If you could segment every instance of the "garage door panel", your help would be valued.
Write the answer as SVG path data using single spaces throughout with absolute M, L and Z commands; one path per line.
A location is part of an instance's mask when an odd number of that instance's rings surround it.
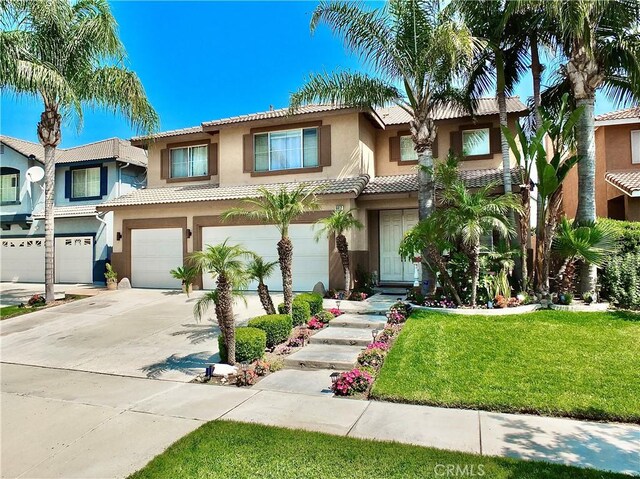
M 92 237 L 70 237 L 68 238 L 56 238 L 55 243 L 56 282 L 61 283 L 93 283 L 94 242 Z
M 310 291 L 319 280 L 328 285 L 329 268 L 328 263 L 328 246 L 326 240 L 315 241 L 312 225 L 304 224 L 290 225 L 289 234 L 292 241 L 294 250 L 292 267 L 293 275 L 293 286 L 296 291 Z M 228 238 L 230 244 L 236 244 L 263 257 L 265 261 L 278 261 L 277 244 L 280 238 L 279 232 L 275 227 L 262 225 L 232 226 L 204 227 L 202 233 L 203 245 L 219 244 Z M 282 285 L 281 272 L 278 265 L 272 276 L 265 281 L 271 291 L 282 291 Z M 213 289 L 216 283 L 207 274 L 203 279 L 204 289 Z M 252 283 L 247 287 L 251 290 L 256 288 L 256 284 Z
M 152 288 L 165 288 L 169 289 L 181 287 L 181 281 L 175 279 L 170 275 L 169 271 L 183 265 L 183 232 L 181 228 L 159 228 L 155 229 L 134 229 L 131 233 L 131 282 L 133 287 Z

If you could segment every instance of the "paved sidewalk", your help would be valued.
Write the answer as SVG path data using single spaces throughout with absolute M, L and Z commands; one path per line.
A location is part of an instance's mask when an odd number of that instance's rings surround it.
M 215 419 L 244 421 L 324 432 L 338 435 L 399 442 L 486 455 L 507 456 L 640 474 L 640 425 L 604 424 L 571 420 L 345 399 L 316 395 L 180 383 L 20 365 L 2 364 L 1 439 L 1 477 L 76 478 L 123 477 L 137 470 L 175 441 L 207 421 Z

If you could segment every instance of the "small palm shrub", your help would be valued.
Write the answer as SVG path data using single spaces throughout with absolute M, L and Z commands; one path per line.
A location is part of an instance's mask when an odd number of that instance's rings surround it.
M 297 295 L 293 300 L 305 301 L 309 304 L 310 310 L 310 315 L 315 315 L 320 312 L 323 308 L 323 298 L 319 293 L 302 293 Z
M 259 329 L 265 332 L 266 336 L 266 348 L 272 348 L 287 340 L 292 330 L 292 320 L 291 316 L 284 314 L 264 315 L 252 319 L 248 322 L 248 326 Z
M 291 314 L 293 323 L 293 326 L 298 326 L 303 324 L 308 321 L 311 315 L 309 303 L 303 300 L 298 300 L 297 297 L 292 301 L 292 310 Z M 285 314 L 285 310 L 284 303 L 280 303 L 278 306 L 278 312 L 281 314 Z
M 235 330 L 236 352 L 236 362 L 250 362 L 263 357 L 266 347 L 266 333 L 259 329 L 251 327 L 240 327 Z M 222 362 L 227 362 L 227 350 L 225 345 L 223 336 L 219 336 L 218 341 L 220 356 Z

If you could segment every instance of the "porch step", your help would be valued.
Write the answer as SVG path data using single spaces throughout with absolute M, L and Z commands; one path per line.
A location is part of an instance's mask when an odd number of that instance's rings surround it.
M 381 314 L 343 314 L 331 320 L 329 329 L 334 328 L 349 328 L 372 329 L 383 329 L 387 319 L 385 315 Z
M 309 338 L 309 344 L 343 345 L 352 346 L 359 346 L 366 347 L 372 340 L 371 329 L 341 328 L 329 326 Z
M 291 369 L 318 369 L 349 370 L 355 367 L 358 356 L 363 349 L 362 347 L 356 346 L 316 344 L 310 344 L 297 352 L 284 359 L 284 367 Z

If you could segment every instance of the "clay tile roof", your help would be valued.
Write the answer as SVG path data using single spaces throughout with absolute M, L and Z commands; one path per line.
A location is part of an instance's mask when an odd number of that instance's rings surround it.
M 96 205 L 79 205 L 77 206 L 62 206 L 64 207 L 56 206 L 54 208 L 54 218 L 74 217 L 96 216 Z M 32 214 L 34 219 L 44 219 L 44 210 L 40 210 Z
M 210 121 L 203 122 L 203 126 L 207 127 L 212 126 L 216 126 L 260 120 L 286 117 L 289 113 L 289 108 L 281 108 L 272 110 L 255 113 L 236 116 Z M 315 113 L 345 109 L 350 107 L 335 105 L 311 104 L 299 107 L 295 113 L 297 115 L 302 114 Z
M 405 193 L 414 192 L 418 191 L 418 182 L 416 173 L 401 175 L 376 177 L 370 181 L 362 193 L 363 195 L 376 194 Z M 460 171 L 460 175 L 466 186 L 470 188 L 477 188 L 485 186 L 491 183 L 497 183 L 501 186 L 503 182 L 502 169 L 476 169 L 474 170 L 464 170 Z M 517 184 L 519 180 L 515 169 L 511 171 L 513 184 Z M 436 186 L 441 189 L 441 184 Z
M 137 136 L 130 139 L 134 142 L 147 140 L 153 138 L 160 138 L 176 136 L 198 133 L 203 132 L 202 125 L 197 126 L 189 127 L 161 132 L 151 135 L 147 135 Z
M 131 145 L 129 141 L 123 140 L 116 138 L 112 138 L 66 149 L 60 148 L 56 149 L 56 164 L 61 164 L 93 160 L 110 159 L 117 159 L 123 162 L 127 162 L 140 166 L 147 166 L 147 160 L 146 152 L 142 149 Z M 39 162 L 44 162 L 44 149 L 40 144 L 6 136 L 1 136 L 0 141 L 26 156 L 33 154 Z
M 633 171 L 625 171 L 607 172 L 605 177 L 606 181 L 613 185 L 629 196 L 640 196 L 640 170 L 635 170 Z
M 303 182 L 312 188 L 318 188 L 318 194 L 352 194 L 357 197 L 367 184 L 369 177 L 365 175 L 355 177 L 297 182 L 279 183 L 264 185 L 244 185 L 220 187 L 212 184 L 200 185 L 176 186 L 142 189 L 103 203 L 98 206 L 102 209 L 107 209 L 111 207 L 160 204 L 185 203 L 191 202 L 233 200 L 260 196 L 259 187 L 263 186 L 271 190 L 276 190 L 283 186 L 288 189 L 293 189 Z
M 635 119 L 640 122 L 640 105 L 621 110 L 610 112 L 605 113 L 597 116 L 595 118 L 596 121 L 609 121 L 616 120 Z
M 376 111 L 385 125 L 409 124 L 410 118 L 409 114 L 398 106 L 392 106 L 385 108 L 377 109 Z M 435 109 L 434 116 L 434 120 L 441 120 L 458 118 L 470 116 L 469 112 L 459 107 L 452 105 L 446 105 Z M 499 113 L 497 98 L 479 98 L 477 104 L 475 114 L 476 116 L 493 115 Z M 519 97 L 507 97 L 507 113 L 514 113 L 527 112 L 527 107 L 521 101 Z

